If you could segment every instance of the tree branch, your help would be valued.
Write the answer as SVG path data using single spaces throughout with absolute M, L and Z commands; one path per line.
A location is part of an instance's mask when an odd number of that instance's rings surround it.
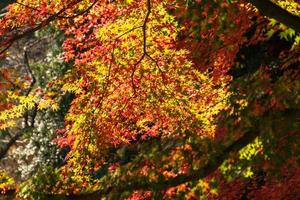
M 188 174 L 183 174 L 179 175 L 174 178 L 166 179 L 161 178 L 154 182 L 149 182 L 148 177 L 131 177 L 130 179 L 120 180 L 117 183 L 115 182 L 103 190 L 99 190 L 89 193 L 84 193 L 67 196 L 66 195 L 52 194 L 47 194 L 47 197 L 52 198 L 64 197 L 67 199 L 87 199 L 95 200 L 100 198 L 109 196 L 110 193 L 116 194 L 120 194 L 124 192 L 131 192 L 137 190 L 147 190 L 158 191 L 165 190 L 166 188 L 178 186 L 178 185 L 193 181 L 197 181 L 208 176 L 218 169 L 223 162 L 228 158 L 231 153 L 236 153 L 244 147 L 254 141 L 254 139 L 260 134 L 257 132 L 249 131 L 226 148 L 218 151 L 213 154 L 208 162 L 199 169 L 195 170 Z
M 34 110 L 33 116 L 32 117 L 30 127 L 29 124 L 28 118 L 29 116 L 29 111 L 26 111 L 24 115 L 25 128 L 23 129 L 22 129 L 13 136 L 7 131 L 8 135 L 10 135 L 10 140 L 0 152 L 0 160 L 6 155 L 8 151 L 16 142 L 23 134 L 28 128 L 33 128 L 34 124 L 34 120 L 36 113 L 37 105 L 36 103 Z M 31 92 L 33 88 L 35 83 L 36 83 L 36 79 L 32 72 L 32 71 L 29 64 L 28 56 L 27 52 L 27 48 L 25 46 L 24 51 L 24 62 L 25 68 L 27 72 L 31 79 L 30 85 L 28 89 L 25 92 L 25 96 L 28 96 L 30 92 Z
M 135 96 L 136 92 L 136 86 L 134 82 L 134 75 L 136 71 L 139 64 L 141 64 L 141 63 L 145 57 L 149 58 L 152 62 L 154 62 L 159 71 L 160 71 L 162 75 L 162 79 L 164 82 L 164 74 L 157 61 L 148 53 L 147 48 L 147 23 L 149 20 L 149 19 L 151 12 L 152 7 L 151 6 L 151 0 L 147 0 L 146 3 L 147 8 L 147 12 L 142 26 L 140 26 L 136 27 L 121 35 L 122 36 L 133 30 L 137 28 L 142 28 L 143 36 L 143 53 L 137 62 L 134 64 L 133 69 L 131 75 L 131 83 L 133 88 L 134 94 Z M 119 35 L 118 39 L 120 37 Z
M 25 96 L 28 96 L 31 91 L 32 91 L 33 87 L 36 82 L 36 80 L 35 76 L 34 76 L 29 64 L 28 53 L 27 54 L 27 50 L 25 47 L 24 52 L 24 63 L 27 74 L 30 76 L 31 80 L 30 84 L 26 92 L 25 91 Z
M 253 5 L 258 9 L 262 16 L 263 15 L 272 18 L 289 27 L 293 29 L 297 32 L 300 33 L 300 17 L 297 16 L 291 13 L 274 3 L 269 0 L 246 0 Z
M 88 12 L 95 6 L 98 1 L 99 0 L 95 0 L 88 8 L 76 14 L 68 16 L 57 16 L 57 18 L 68 19 L 70 19 L 75 18 L 84 14 Z M 41 12 L 41 10 L 40 9 L 36 7 L 32 7 L 26 4 L 24 4 L 20 2 L 15 2 L 18 4 L 26 8 L 36 11 Z M 54 14 L 55 13 L 48 13 L 46 14 L 50 16 Z
M 34 76 L 29 64 L 28 53 L 27 54 L 27 49 L 25 46 L 24 51 L 24 63 L 27 74 L 30 76 L 31 80 L 30 84 L 28 88 L 25 93 L 25 96 L 28 96 L 32 90 L 36 82 L 36 80 L 35 76 Z M 25 127 L 29 127 L 29 120 L 28 119 L 29 115 L 29 111 L 30 110 L 26 111 L 24 115 Z M 30 125 L 31 126 L 33 127 L 33 124 Z
M 174 187 L 188 182 L 197 181 L 206 177 L 210 175 L 214 172 L 221 166 L 224 161 L 228 159 L 230 155 L 237 153 L 243 148 L 254 141 L 261 133 L 258 131 L 253 131 L 257 128 L 254 128 L 254 130 L 250 130 L 244 133 L 240 138 L 236 140 L 225 148 L 218 148 L 224 144 L 218 142 L 215 146 L 215 151 L 212 151 L 213 153 L 209 155 L 209 160 L 200 169 L 190 171 L 188 174 L 181 174 L 173 178 L 169 178 L 167 179 L 163 177 L 151 182 L 148 177 L 142 176 L 136 176 L 121 180 L 118 180 L 118 184 L 114 183 L 105 189 L 99 191 L 95 191 L 100 197 L 109 195 L 111 193 L 116 193 L 131 192 L 137 190 L 142 190 L 146 191 L 150 190 L 155 191 L 161 191 L 171 187 Z M 294 116 L 298 121 L 299 117 L 299 109 L 291 109 L 293 108 L 274 113 L 267 112 L 264 115 L 268 121 L 271 119 L 266 116 L 279 117 L 285 117 L 283 118 Z
M 228 158 L 231 153 L 236 153 L 244 147 L 250 143 L 254 141 L 255 138 L 259 135 L 258 132 L 249 131 L 240 138 L 233 143 L 222 151 L 218 151 L 212 155 L 209 161 L 198 170 L 194 170 L 188 174 L 182 174 L 170 179 L 161 178 L 154 182 L 149 182 L 148 177 L 133 177 L 129 181 L 127 178 L 124 182 L 120 181 L 118 186 L 109 186 L 105 191 L 98 192 L 99 196 L 104 196 L 112 192 L 122 193 L 126 191 L 145 190 L 152 190 L 154 191 L 163 190 L 170 187 L 174 187 L 188 182 L 195 181 L 199 180 L 208 176 L 218 169 L 223 162 Z
M 141 26 L 143 34 L 143 53 L 141 57 L 139 59 L 135 64 L 133 67 L 133 69 L 131 75 L 131 81 L 134 93 L 135 96 L 136 92 L 136 86 L 134 82 L 134 75 L 138 65 L 140 64 L 147 54 L 147 35 L 146 37 L 147 29 L 147 23 L 149 19 L 149 17 L 151 13 L 151 0 L 147 0 L 146 2 L 147 8 L 147 12 L 144 21 L 143 25 Z
M 22 129 L 18 132 L 12 137 L 11 137 L 9 141 L 2 150 L 1 148 L 0 151 L 1 149 L 0 154 L 0 160 L 3 159 L 9 150 L 16 142 L 23 134 L 23 133 L 27 131 L 27 128 L 23 129 Z M 9 132 L 7 133 L 11 135 Z
M 68 6 L 66 7 L 61 9 L 61 10 L 54 14 L 50 16 L 45 20 L 41 22 L 33 28 L 25 30 L 26 31 L 19 31 L 22 33 L 18 33 L 14 35 L 13 34 L 10 40 L 3 42 L 2 40 L 0 44 L 0 45 L 4 43 L 9 43 L 1 50 L 0 51 L 0 57 L 12 44 L 12 43 L 20 39 L 37 31 L 48 25 L 53 21 L 60 17 L 62 13 L 63 13 L 70 7 Z M 81 0 L 74 2 L 77 4 L 83 0 Z

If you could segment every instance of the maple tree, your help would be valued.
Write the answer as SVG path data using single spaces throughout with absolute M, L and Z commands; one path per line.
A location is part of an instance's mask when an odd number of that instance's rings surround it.
M 134 199 L 196 199 L 200 198 L 215 199 L 236 199 L 297 198 L 299 187 L 291 195 L 287 193 L 289 186 L 298 184 L 299 140 L 300 77 L 299 70 L 300 14 L 299 1 L 271 1 L 267 0 L 231 1 L 156 0 L 98 1 L 87 0 L 49 1 L 24 0 L 20 1 L 6 1 L 0 4 L 4 10 L 0 20 L 1 59 L 6 61 L 14 43 L 48 26 L 52 26 L 64 33 L 63 50 L 63 62 L 71 67 L 60 76 L 52 77 L 46 84 L 37 86 L 36 71 L 32 70 L 28 58 L 28 49 L 24 48 L 24 63 L 25 73 L 6 66 L 1 67 L 0 130 L 15 133 L 0 154 L 0 158 L 4 157 L 12 144 L 26 132 L 35 128 L 36 113 L 51 109 L 55 112 L 60 112 L 63 106 L 67 109 L 64 126 L 56 129 L 58 137 L 53 141 L 60 147 L 70 149 L 65 159 L 65 165 L 56 170 L 42 173 L 26 182 L 20 194 L 25 199 L 26 185 L 39 192 L 42 197 L 59 197 L 66 195 L 77 195 L 83 198 Z M 73 93 L 73 98 L 63 105 L 60 100 Z M 15 132 L 16 126 L 21 129 Z

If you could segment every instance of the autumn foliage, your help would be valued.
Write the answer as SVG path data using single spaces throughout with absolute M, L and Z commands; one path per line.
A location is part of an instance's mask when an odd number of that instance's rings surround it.
M 87 199 L 104 197 L 108 199 L 296 199 L 300 197 L 299 157 L 300 61 L 299 48 L 300 36 L 298 32 L 274 19 L 264 17 L 263 11 L 254 9 L 255 1 L 157 0 L 122 0 L 118 1 L 68 0 L 24 0 L 9 5 L 0 19 L 0 49 L 3 66 L 0 61 L 0 131 L 14 133 L 18 128 L 17 136 L 22 137 L 22 132 L 31 131 L 37 127 L 35 120 L 37 114 L 50 110 L 56 114 L 67 108 L 64 118 L 64 126 L 56 129 L 56 136 L 53 142 L 61 148 L 68 149 L 64 164 L 52 172 L 38 174 L 44 182 L 34 185 L 35 178 L 28 182 L 45 198 L 77 195 Z M 54 77 L 43 86 L 37 84 L 40 80 L 37 70 L 32 70 L 27 55 L 32 49 L 24 47 L 22 71 L 5 65 L 16 42 L 27 37 L 34 37 L 34 33 L 48 27 L 53 27 L 64 35 L 60 59 L 68 68 L 59 76 Z M 282 1 L 270 1 L 275 8 L 281 8 L 294 18 L 300 15 L 299 2 Z M 62 101 L 68 95 L 68 103 Z

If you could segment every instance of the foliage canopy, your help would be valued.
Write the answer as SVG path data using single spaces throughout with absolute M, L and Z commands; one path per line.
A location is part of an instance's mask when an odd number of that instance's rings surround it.
M 4 157 L 14 143 L 20 138 L 46 134 L 61 148 L 68 150 L 64 162 L 54 169 L 50 167 L 24 182 L 18 190 L 21 198 L 51 198 L 73 195 L 84 198 L 129 199 L 283 199 L 299 198 L 300 187 L 299 160 L 300 58 L 299 54 L 300 30 L 300 7 L 298 1 L 288 0 L 211 1 L 203 0 L 114 0 L 110 1 L 90 0 L 23 0 L 0 4 L 3 8 L 0 20 L 1 81 L 0 86 L 0 132 L 11 137 L 9 141 L 0 153 L 0 158 Z M 39 51 L 34 49 L 45 44 L 39 41 L 53 42 L 54 48 L 43 49 L 45 59 L 37 59 Z M 12 60 L 22 56 L 23 62 L 17 66 Z M 16 52 L 16 45 L 23 45 L 21 52 Z M 51 146 L 51 152 L 60 152 Z

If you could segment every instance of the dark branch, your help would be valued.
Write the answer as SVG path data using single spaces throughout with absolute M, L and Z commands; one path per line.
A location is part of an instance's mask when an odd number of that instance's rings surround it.
M 151 13 L 151 0 L 147 0 L 146 2 L 147 6 L 147 12 L 144 21 L 143 25 L 141 26 L 143 34 L 143 53 L 141 57 L 139 59 L 135 64 L 133 67 L 133 68 L 131 75 L 131 79 L 132 85 L 134 92 L 134 96 L 136 93 L 136 86 L 134 82 L 134 75 L 138 65 L 140 64 L 147 54 L 147 34 L 146 36 L 147 28 L 147 23 L 149 19 L 149 17 Z
M 67 6 L 56 13 L 50 16 L 45 20 L 42 22 L 41 22 L 33 28 L 26 30 L 18 34 L 14 35 L 13 35 L 11 39 L 7 41 L 4 41 L 8 43 L 5 48 L 0 51 L 0 57 L 12 44 L 12 43 L 18 40 L 35 32 L 50 24 L 53 21 L 60 17 L 68 8 Z M 75 2 L 78 3 L 82 1 L 80 0 Z
M 161 73 L 163 81 L 164 81 L 164 74 L 162 70 L 159 66 L 157 61 L 153 58 L 151 56 L 148 52 L 147 49 L 147 23 L 149 19 L 149 17 L 151 13 L 151 0 L 147 0 L 146 2 L 147 6 L 147 12 L 145 17 L 144 22 L 142 26 L 136 27 L 132 29 L 125 33 L 126 34 L 131 31 L 137 28 L 142 28 L 143 36 L 143 53 L 142 55 L 136 63 L 134 64 L 133 69 L 131 75 L 131 81 L 134 92 L 134 96 L 136 93 L 136 86 L 134 82 L 134 75 L 138 65 L 142 62 L 145 57 L 149 58 L 152 62 L 154 62 L 156 66 Z M 121 36 L 124 35 L 123 33 Z
M 32 91 L 33 87 L 36 82 L 36 80 L 35 76 L 34 76 L 29 64 L 28 54 L 26 48 L 24 51 L 24 62 L 25 68 L 27 72 L 28 75 L 30 76 L 31 80 L 30 84 L 25 94 L 25 96 L 28 96 L 31 91 Z
M 35 76 L 34 76 L 29 64 L 29 61 L 27 51 L 25 46 L 24 53 L 24 65 L 27 72 L 28 76 L 30 76 L 31 80 L 30 84 L 28 88 L 25 93 L 25 96 L 28 96 L 32 90 L 36 82 L 36 80 Z M 24 114 L 25 128 L 29 127 L 29 111 L 26 111 Z M 30 125 L 32 128 L 33 126 L 34 119 L 31 120 L 33 120 L 31 124 Z
M 246 0 L 250 3 L 256 7 L 262 15 L 272 18 L 289 27 L 293 29 L 297 32 L 300 33 L 300 17 L 296 16 L 272 2 L 269 0 Z
M 122 182 L 121 180 L 119 186 L 110 186 L 104 191 L 99 192 L 99 196 L 104 196 L 112 192 L 116 191 L 117 193 L 121 193 L 126 191 L 145 190 L 152 190 L 154 191 L 163 190 L 170 187 L 174 187 L 185 183 L 198 180 L 204 178 L 208 176 L 218 169 L 223 162 L 228 158 L 231 153 L 236 153 L 244 147 L 255 140 L 259 133 L 250 131 L 244 134 L 244 135 L 222 151 L 218 151 L 212 155 L 210 160 L 198 170 L 194 170 L 188 174 L 182 174 L 170 179 L 164 179 L 162 178 L 155 182 L 151 182 L 145 177 L 133 177 L 132 179 Z
M 228 158 L 231 153 L 236 153 L 244 147 L 253 141 L 259 134 L 256 132 L 249 131 L 237 140 L 227 147 L 214 153 L 209 161 L 199 169 L 195 170 L 188 174 L 181 174 L 174 178 L 168 179 L 160 179 L 155 182 L 149 182 L 149 179 L 146 177 L 133 177 L 129 179 L 121 180 L 116 184 L 109 186 L 104 190 L 101 190 L 89 193 L 84 193 L 76 195 L 70 195 L 71 199 L 85 199 L 87 198 L 91 200 L 109 196 L 110 193 L 119 194 L 130 191 L 141 190 L 151 190 L 156 191 L 165 190 L 166 188 L 178 186 L 178 185 L 193 181 L 197 181 L 208 176 L 218 169 L 223 162 Z M 49 194 L 48 193 L 48 197 L 66 197 L 65 195 Z M 220 146 L 220 144 L 217 145 Z
M 187 174 L 183 174 L 179 175 L 174 178 L 160 178 L 156 181 L 150 182 L 148 178 L 149 177 L 139 176 L 130 177 L 123 180 L 119 180 L 118 184 L 114 184 L 109 186 L 105 189 L 100 191 L 95 191 L 100 197 L 109 195 L 111 193 L 118 193 L 129 192 L 137 190 L 142 190 L 146 191 L 150 190 L 155 191 L 161 191 L 171 187 L 173 187 L 189 182 L 197 181 L 206 177 L 210 175 L 214 172 L 221 166 L 224 161 L 228 159 L 230 155 L 237 153 L 243 148 L 254 141 L 261 133 L 253 130 L 249 130 L 238 139 L 229 145 L 222 148 L 218 148 L 224 144 L 220 143 L 217 143 L 212 154 L 210 154 L 210 158 L 207 163 L 200 168 L 196 170 L 191 171 Z M 264 117 L 267 117 L 266 120 L 270 120 L 267 116 L 278 117 L 284 117 L 284 118 L 293 116 L 294 119 L 299 119 L 299 109 L 289 109 L 274 113 L 269 112 L 265 113 Z
M 20 86 L 19 87 L 16 83 L 15 84 L 13 80 L 9 80 L 11 79 L 5 75 L 1 70 L 0 73 L 1 77 L 3 77 L 3 79 L 9 83 L 13 88 L 14 89 L 21 89 Z
M 5 144 L 5 146 L 2 150 L 1 148 L 0 155 L 0 160 L 3 159 L 9 150 L 16 142 L 23 134 L 27 129 L 22 129 L 13 136 L 12 136 L 7 144 Z M 10 135 L 12 135 L 9 132 L 7 133 Z

